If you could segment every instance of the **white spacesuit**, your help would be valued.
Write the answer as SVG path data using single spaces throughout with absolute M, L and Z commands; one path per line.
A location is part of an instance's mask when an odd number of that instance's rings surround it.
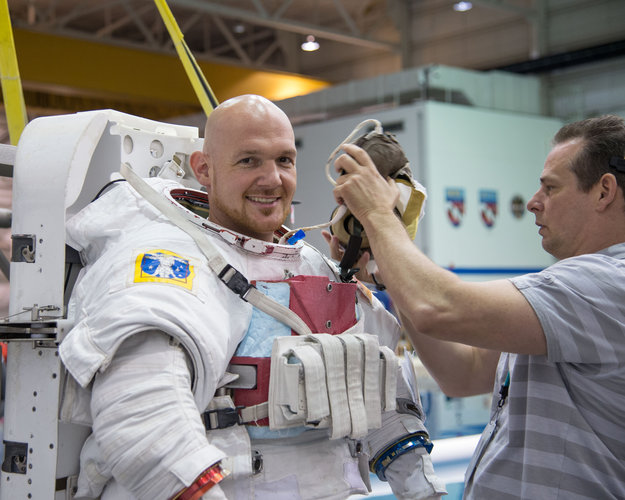
M 307 406 L 298 389 L 302 376 L 294 376 L 294 388 L 269 383 L 274 338 L 291 337 L 291 329 L 232 293 L 208 266 L 195 241 L 147 202 L 124 182 L 76 214 L 67 224 L 67 244 L 80 251 L 85 266 L 75 287 L 69 307 L 76 324 L 60 345 L 60 355 L 68 371 L 60 418 L 93 426 L 93 433 L 83 447 L 77 498 L 130 499 L 167 499 L 193 482 L 202 471 L 219 460 L 231 474 L 205 496 L 213 498 L 342 498 L 367 491 L 370 460 L 400 498 L 436 498 L 446 491 L 432 470 L 420 408 L 401 376 L 397 377 L 397 402 L 381 399 L 381 418 L 357 416 L 355 410 L 330 404 L 333 415 L 278 429 L 267 426 L 267 413 L 284 413 L 277 403 L 267 411 L 268 392 L 297 399 L 293 407 Z M 400 330 L 395 318 L 361 285 L 337 282 L 335 267 L 307 244 L 281 245 L 252 239 L 211 223 L 178 204 L 186 218 L 203 227 L 207 237 L 229 263 L 273 299 L 298 312 L 314 333 L 340 334 L 346 330 L 363 345 L 376 335 L 374 345 L 395 348 Z M 202 208 L 202 195 L 165 179 L 152 179 L 152 188 L 172 199 Z M 294 352 L 315 356 L 310 341 L 304 349 L 287 345 L 287 365 L 292 365 Z M 314 383 L 304 389 L 311 412 L 318 410 Z M 391 365 L 389 361 L 367 375 L 376 378 Z M 363 377 L 367 371 L 366 358 L 355 362 Z M 252 419 L 241 406 L 260 411 Z M 306 368 L 306 380 L 313 380 L 313 370 Z M 349 363 L 340 375 L 349 377 Z M 359 400 L 350 396 L 350 405 Z

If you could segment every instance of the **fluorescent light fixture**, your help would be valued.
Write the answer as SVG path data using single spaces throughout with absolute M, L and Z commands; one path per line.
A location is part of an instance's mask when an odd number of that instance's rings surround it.
M 319 43 L 314 39 L 316 38 L 312 35 L 308 35 L 305 42 L 301 44 L 301 49 L 304 51 L 315 51 L 319 49 Z
M 462 12 L 464 12 L 472 9 L 473 5 L 470 1 L 460 1 L 455 3 L 454 3 L 453 7 L 455 11 Z

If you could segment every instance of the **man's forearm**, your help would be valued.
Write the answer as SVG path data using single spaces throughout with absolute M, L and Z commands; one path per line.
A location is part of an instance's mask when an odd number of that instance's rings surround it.
M 463 397 L 486 393 L 492 390 L 497 362 L 499 357 L 499 352 L 485 350 L 453 342 L 438 340 L 418 332 L 409 320 L 399 310 L 399 315 L 403 326 L 420 360 L 445 394 L 450 397 Z
M 365 229 L 383 281 L 396 305 L 412 323 L 417 331 L 436 339 L 451 341 L 499 352 L 509 352 L 546 355 L 546 340 L 538 317 L 523 295 L 510 281 L 505 279 L 483 282 L 465 282 L 453 273 L 438 266 L 420 251 L 409 238 L 400 221 L 390 210 L 380 210 L 364 214 L 361 221 Z

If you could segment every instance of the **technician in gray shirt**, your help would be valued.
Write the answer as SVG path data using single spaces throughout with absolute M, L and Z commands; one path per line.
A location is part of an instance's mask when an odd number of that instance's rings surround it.
M 512 279 L 486 282 L 466 282 L 430 261 L 411 241 L 393 210 L 398 195 L 395 187 L 380 176 L 365 151 L 348 144 L 334 166 L 347 172 L 338 179 L 335 195 L 363 225 L 379 269 L 379 275 L 402 314 L 420 358 L 448 396 L 470 396 L 494 389 L 491 420 L 484 432 L 466 474 L 465 499 L 625 499 L 625 288 L 625 122 L 617 116 L 603 116 L 566 125 L 557 133 L 540 178 L 540 187 L 526 207 L 534 214 L 544 249 L 560 261 L 541 272 Z M 335 237 L 330 244 L 335 253 L 339 244 Z

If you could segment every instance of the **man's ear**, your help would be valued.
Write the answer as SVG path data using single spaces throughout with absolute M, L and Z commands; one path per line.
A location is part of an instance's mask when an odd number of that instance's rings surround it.
M 617 181 L 614 175 L 610 173 L 607 173 L 602 175 L 598 183 L 599 193 L 598 208 L 602 211 L 604 210 L 616 199 L 619 189 Z
M 208 188 L 210 185 L 209 167 L 207 163 L 207 159 L 205 154 L 201 151 L 194 151 L 189 158 L 189 162 L 192 169 L 196 178 L 200 184 Z

